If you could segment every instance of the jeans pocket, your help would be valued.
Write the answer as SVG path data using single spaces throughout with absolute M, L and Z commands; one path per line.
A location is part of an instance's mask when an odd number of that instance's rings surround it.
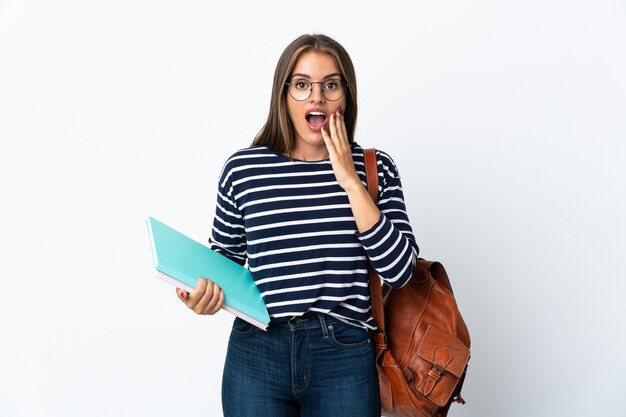
M 236 335 L 245 337 L 250 335 L 255 331 L 255 326 L 251 324 L 244 320 L 237 317 L 234 321 L 232 327 L 232 333 Z
M 368 330 L 345 324 L 339 324 L 335 322 L 328 325 L 328 335 L 333 344 L 339 347 L 348 348 L 363 346 L 371 343 L 371 335 Z

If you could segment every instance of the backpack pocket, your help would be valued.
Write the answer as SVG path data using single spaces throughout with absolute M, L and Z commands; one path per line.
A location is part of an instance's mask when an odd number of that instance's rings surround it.
M 407 368 L 413 389 L 442 408 L 448 403 L 465 371 L 470 357 L 470 350 L 462 341 L 455 336 L 439 329 L 429 323 L 417 351 L 417 355 L 412 358 Z

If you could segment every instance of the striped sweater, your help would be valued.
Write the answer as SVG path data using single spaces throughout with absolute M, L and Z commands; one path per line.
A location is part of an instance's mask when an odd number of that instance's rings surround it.
M 216 212 L 209 242 L 212 249 L 243 265 L 247 265 L 263 297 L 273 322 L 283 322 L 309 311 L 324 313 L 350 324 L 375 330 L 371 309 L 368 282 L 368 259 L 383 281 L 393 287 L 400 287 L 408 282 L 417 258 L 418 248 L 407 216 L 399 173 L 393 161 L 385 152 L 377 151 L 379 186 L 378 206 L 382 214 L 375 225 L 363 233 L 358 232 L 346 192 L 337 183 L 329 160 L 311 162 L 292 160 L 265 147 L 255 146 L 238 151 L 227 160 L 219 178 Z M 365 176 L 363 150 L 356 142 L 352 147 L 352 155 L 358 175 L 365 185 Z

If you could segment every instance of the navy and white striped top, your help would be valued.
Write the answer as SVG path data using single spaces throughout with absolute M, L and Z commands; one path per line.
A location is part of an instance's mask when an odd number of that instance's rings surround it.
M 243 265 L 247 262 L 252 275 L 263 297 L 273 322 L 283 322 L 309 311 L 325 313 L 352 325 L 375 329 L 370 303 L 368 259 L 384 281 L 393 287 L 400 287 L 408 282 L 417 258 L 418 248 L 407 216 L 399 174 L 393 161 L 385 152 L 377 151 L 379 186 L 378 206 L 382 215 L 371 229 L 363 233 L 358 232 L 346 192 L 338 185 L 329 160 L 311 162 L 292 160 L 265 147 L 255 146 L 238 151 L 227 160 L 219 178 L 217 204 L 210 244 L 212 249 Z M 358 175 L 365 185 L 365 175 L 363 150 L 356 142 L 352 147 L 352 155 Z

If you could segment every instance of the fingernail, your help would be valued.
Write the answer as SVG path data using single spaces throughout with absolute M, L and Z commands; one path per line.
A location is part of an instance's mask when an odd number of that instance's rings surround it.
M 343 110 L 340 106 L 338 110 L 338 111 L 340 115 L 343 115 Z
M 336 119 L 336 113 L 333 113 L 332 117 L 334 118 L 332 119 Z
M 182 299 L 185 299 L 186 297 L 186 293 L 182 291 L 181 291 L 180 295 Z

